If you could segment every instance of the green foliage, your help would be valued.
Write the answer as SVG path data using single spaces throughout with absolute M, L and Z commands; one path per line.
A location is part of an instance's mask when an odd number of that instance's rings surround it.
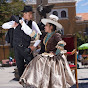
M 88 35 L 86 35 L 80 32 L 81 33 L 76 33 L 77 39 L 77 46 L 79 46 L 85 43 L 88 43 Z
M 9 54 L 9 58 L 10 57 L 14 58 L 14 51 L 12 49 Z
M 0 33 L 0 38 L 2 38 L 5 33 Z
M 12 2 L 10 3 L 6 3 L 5 1 L 2 3 L 0 3 L 0 27 L 4 22 L 8 21 L 12 14 L 13 15 L 21 15 L 21 10 L 23 10 L 24 5 L 23 1 L 19 0 L 21 1 L 17 0 L 12 0 Z
M 8 60 L 10 56 L 11 57 L 14 59 L 14 52 L 13 48 L 10 48 L 10 51 L 8 57 L 7 55 Z

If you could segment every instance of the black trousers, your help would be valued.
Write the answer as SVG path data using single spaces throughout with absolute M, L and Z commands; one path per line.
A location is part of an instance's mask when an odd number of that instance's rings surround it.
M 15 55 L 16 63 L 18 70 L 20 78 L 23 73 L 25 68 L 25 61 L 27 65 L 33 58 L 33 54 L 30 54 L 25 52 L 25 48 L 23 47 L 16 46 L 15 48 L 14 46 L 14 53 Z

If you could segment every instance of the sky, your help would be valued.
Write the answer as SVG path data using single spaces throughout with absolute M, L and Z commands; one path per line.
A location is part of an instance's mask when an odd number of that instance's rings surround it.
M 77 1 L 76 6 L 76 12 L 79 13 L 88 13 L 88 0 L 75 0 Z

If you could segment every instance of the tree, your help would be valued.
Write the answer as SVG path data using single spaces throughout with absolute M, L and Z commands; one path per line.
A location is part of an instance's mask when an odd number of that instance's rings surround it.
M 77 38 L 77 47 L 79 47 L 81 45 L 85 43 L 88 43 L 88 35 L 85 35 L 85 34 L 81 32 L 77 32 L 76 34 Z
M 0 2 L 0 27 L 4 22 L 8 21 L 12 14 L 13 15 L 21 15 L 21 10 L 23 10 L 24 5 L 25 5 L 23 1 L 19 0 L 12 0 L 12 2 L 11 3 L 7 3 L 6 0 L 2 0 L 2 2 Z

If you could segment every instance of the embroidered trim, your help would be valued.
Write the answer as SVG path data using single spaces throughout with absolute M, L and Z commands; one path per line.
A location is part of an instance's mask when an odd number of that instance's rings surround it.
M 64 47 L 60 46 L 57 45 L 56 48 L 60 50 L 64 50 Z
M 34 30 L 30 35 L 30 37 L 34 37 L 36 33 Z
M 47 56 L 52 57 L 55 55 L 53 54 L 44 52 L 43 54 L 42 52 L 42 56 L 44 56 L 49 57 Z
M 62 41 L 59 41 L 56 46 L 56 48 L 60 50 L 60 53 L 64 53 L 63 54 L 67 52 L 68 51 L 64 50 L 64 46 L 66 45 L 66 41 L 65 43 L 62 39 Z
M 36 33 L 33 29 L 33 31 L 30 35 L 30 37 L 34 37 L 36 41 L 37 40 L 40 38 L 40 34 Z
M 58 45 L 60 44 L 63 44 L 65 47 L 66 43 L 66 41 L 65 43 L 62 39 L 62 41 L 60 41 L 59 40 Z

